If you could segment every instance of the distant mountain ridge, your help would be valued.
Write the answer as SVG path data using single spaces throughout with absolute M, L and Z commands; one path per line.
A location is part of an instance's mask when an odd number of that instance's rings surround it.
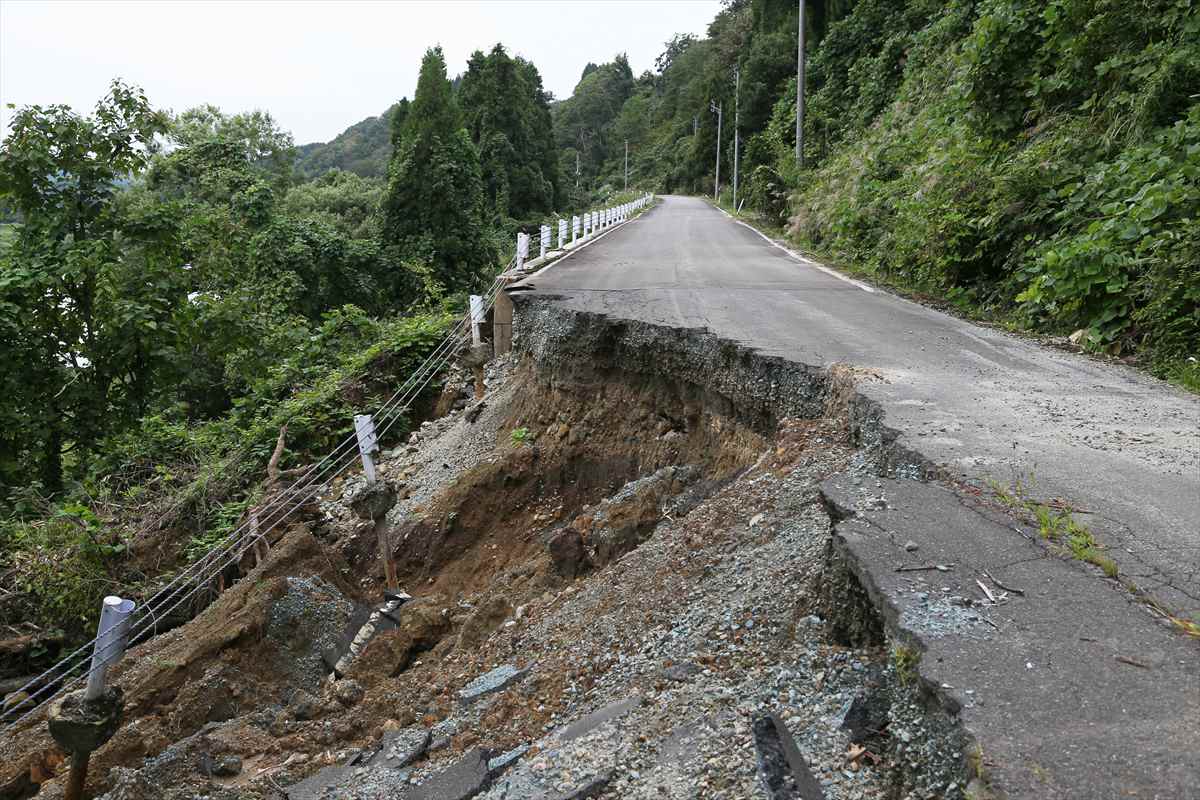
M 334 169 L 340 169 L 366 177 L 382 177 L 386 175 L 390 152 L 390 121 L 394 104 L 379 116 L 369 117 L 351 126 L 327 143 L 311 143 L 298 146 L 296 168 L 308 180 Z

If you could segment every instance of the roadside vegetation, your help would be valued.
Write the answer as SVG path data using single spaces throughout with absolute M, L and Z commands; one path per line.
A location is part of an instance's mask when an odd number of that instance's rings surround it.
M 662 191 L 712 194 L 717 126 L 709 101 L 722 105 L 722 198 L 731 210 L 734 107 L 740 118 L 740 207 L 773 228 L 786 229 L 795 243 L 849 270 L 940 304 L 1019 328 L 1067 336 L 1089 351 L 1133 358 L 1155 374 L 1200 392 L 1200 48 L 1200 10 L 1192 0 L 952 0 L 827 0 L 809 3 L 804 169 L 794 162 L 797 4 L 788 0 L 729 1 L 701 40 L 681 35 L 668 44 L 655 70 L 634 80 L 616 62 L 595 69 L 557 110 L 565 166 L 580 152 L 584 175 L 615 181 L 623 171 L 624 142 L 628 139 L 633 176 Z M 734 99 L 734 69 L 740 69 L 740 98 Z
M 112 591 L 147 591 L 222 540 L 261 497 L 266 468 L 284 427 L 278 470 L 311 464 L 351 431 L 353 415 L 378 405 L 438 342 L 464 307 L 467 293 L 489 284 L 524 220 L 542 221 L 568 200 L 562 194 L 547 95 L 535 66 L 498 48 L 473 57 L 463 78 L 452 84 L 440 49 L 426 52 L 416 94 L 397 103 L 387 122 L 387 174 L 331 169 L 305 181 L 291 137 L 265 111 L 229 115 L 209 105 L 174 114 L 157 109 L 139 89 L 117 80 L 90 115 L 62 106 L 20 108 L 0 149 L 0 421 L 0 623 L 15 640 L 0 675 L 25 674 L 92 629 L 99 598 Z M 403 423 L 388 435 L 406 435 Z

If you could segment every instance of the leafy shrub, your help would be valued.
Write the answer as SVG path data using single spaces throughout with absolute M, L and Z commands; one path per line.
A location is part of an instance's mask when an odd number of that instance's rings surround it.
M 1054 194 L 1061 204 L 1053 219 L 1062 227 L 1039 247 L 1031 263 L 1021 271 L 1029 284 L 1017 298 L 1031 315 L 1067 325 L 1087 327 L 1092 346 L 1120 349 L 1123 336 L 1136 331 L 1160 359 L 1194 355 L 1200 338 L 1200 271 L 1196 268 L 1200 244 L 1200 104 L 1196 104 L 1185 119 L 1155 133 L 1148 141 L 1122 150 L 1115 158 L 1095 164 L 1080 177 L 1058 188 Z

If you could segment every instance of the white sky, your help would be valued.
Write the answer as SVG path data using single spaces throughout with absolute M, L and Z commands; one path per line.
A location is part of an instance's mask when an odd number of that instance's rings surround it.
M 537 64 L 547 88 L 558 98 L 568 97 L 587 62 L 605 62 L 626 51 L 636 75 L 649 68 L 674 33 L 702 34 L 721 6 L 717 0 L 539 0 L 352 2 L 281 0 L 259 2 L 160 0 L 125 2 L 58 0 L 0 0 L 0 130 L 6 131 L 12 112 L 3 106 L 62 103 L 89 114 L 114 76 L 143 87 L 154 106 L 179 111 L 208 101 L 228 112 L 261 109 L 268 111 L 302 143 L 328 140 L 356 121 L 379 114 L 400 97 L 413 95 L 421 57 L 428 46 L 442 44 L 451 76 L 464 71 L 470 52 L 500 43 Z

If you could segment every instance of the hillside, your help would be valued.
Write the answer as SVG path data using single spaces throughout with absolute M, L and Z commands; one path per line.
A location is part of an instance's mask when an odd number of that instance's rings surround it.
M 1200 10 L 1190 0 L 1155 0 L 1135 4 L 1100 0 L 1002 0 L 935 2 L 928 0 L 827 0 L 807 3 L 807 111 L 804 121 L 804 167 L 795 161 L 797 4 L 791 0 L 733 0 L 716 16 L 705 38 L 675 37 L 652 71 L 633 80 L 619 59 L 590 73 L 557 111 L 559 146 L 599 183 L 621 180 L 626 140 L 633 180 L 664 192 L 713 193 L 717 124 L 710 101 L 724 110 L 720 144 L 722 201 L 731 206 L 735 118 L 739 124 L 740 202 L 746 213 L 828 261 L 926 300 L 1018 328 L 1069 336 L 1089 351 L 1128 358 L 1179 384 L 1200 389 L 1200 273 L 1194 270 L 1200 251 Z
M 382 177 L 386 175 L 388 162 L 391 156 L 390 127 L 391 114 L 397 106 L 393 105 L 378 116 L 367 118 L 352 125 L 332 140 L 325 143 L 311 143 L 298 146 L 296 168 L 302 177 L 311 179 L 335 169 L 351 172 L 363 177 Z

